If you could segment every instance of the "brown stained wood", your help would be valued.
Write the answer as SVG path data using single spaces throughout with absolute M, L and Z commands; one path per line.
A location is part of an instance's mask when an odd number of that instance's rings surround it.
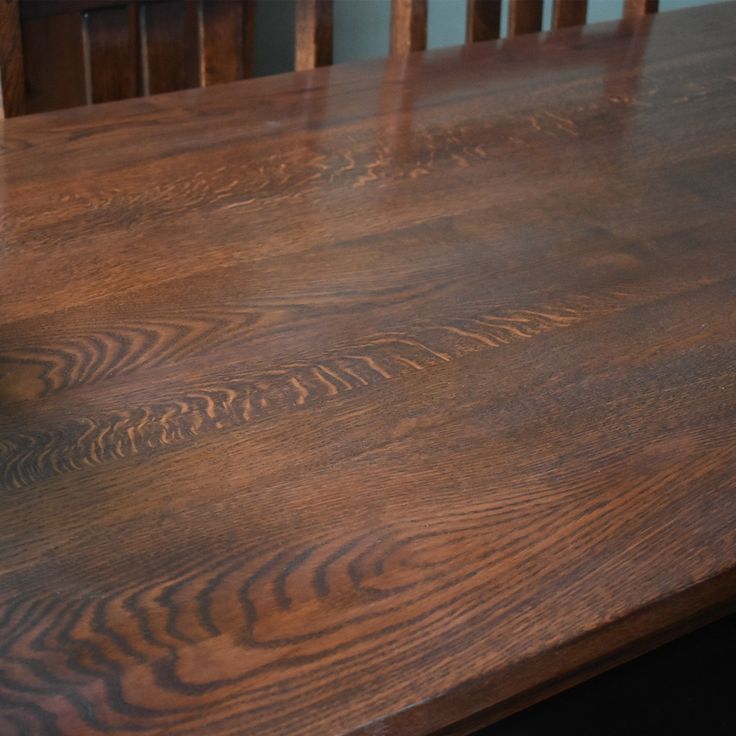
M 543 8 L 543 0 L 509 0 L 508 23 L 508 32 L 509 36 L 530 33 L 535 33 L 542 30 Z
M 390 54 L 400 56 L 412 52 L 426 49 L 428 14 L 427 0 L 392 0 L 390 47 Z
M 82 15 L 54 15 L 27 19 L 22 22 L 22 41 L 24 53 L 24 68 L 26 80 L 26 113 L 86 104 L 85 70 L 83 48 Z
M 244 46 L 243 59 L 243 77 L 248 78 L 253 77 L 254 73 L 255 49 L 256 14 L 256 0 L 243 0 L 243 42 Z
M 19 4 L 3 3 L 2 8 L 9 19 L 1 26 L 7 38 L 0 41 L 0 48 L 16 65 L 23 62 L 22 49 L 26 51 L 27 83 L 29 91 L 29 112 L 123 99 L 135 96 L 236 80 L 253 74 L 254 0 L 153 0 L 149 2 L 125 2 L 119 0 L 23 0 Z M 23 44 L 13 44 L 11 29 L 22 28 Z M 9 84 L 8 89 L 17 94 L 18 84 Z M 22 69 L 14 72 L 16 79 L 23 80 Z
M 21 19 L 45 17 L 52 15 L 58 15 L 81 14 L 88 11 L 121 6 L 126 4 L 126 0 L 19 0 Z M 151 0 L 138 0 L 145 3 Z
M 143 88 L 144 94 L 154 94 L 195 87 L 200 84 L 199 47 L 199 3 L 195 0 L 160 0 L 162 1 L 140 3 L 140 20 Z
M 621 23 L 428 52 L 405 60 L 382 60 L 1 121 L 0 428 L 0 734 L 97 733 L 418 736 L 467 733 L 732 609 L 736 601 L 736 383 L 736 255 L 732 246 L 736 168 L 733 143 L 736 7 L 732 2 Z
M 659 9 L 659 0 L 624 0 L 623 14 L 625 18 L 635 18 L 642 15 L 650 13 L 656 13 Z
M 296 4 L 295 39 L 295 67 L 297 71 L 314 69 L 316 67 L 332 64 L 333 36 L 333 0 L 297 0 Z
M 584 25 L 587 17 L 587 0 L 554 0 L 552 20 L 552 28 L 561 28 Z
M 206 0 L 201 7 L 202 16 L 200 27 L 200 47 L 201 81 L 203 85 L 239 80 L 245 76 L 244 65 L 245 60 L 244 37 L 246 30 L 246 18 L 244 18 L 244 3 L 239 1 L 233 2 L 223 2 L 219 0 Z
M 497 39 L 500 35 L 501 11 L 501 0 L 468 0 L 467 9 L 466 41 L 470 43 Z
M 138 13 L 134 4 L 128 6 L 121 6 L 99 9 L 85 12 L 83 16 L 83 24 L 88 103 L 104 102 L 129 98 L 139 94 L 139 63 L 140 55 L 138 39 Z
M 18 0 L 0 0 L 0 118 L 18 115 L 24 113 L 25 103 L 25 95 L 22 46 L 18 5 Z

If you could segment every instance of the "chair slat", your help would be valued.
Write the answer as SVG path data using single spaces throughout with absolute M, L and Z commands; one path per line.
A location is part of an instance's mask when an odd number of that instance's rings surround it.
M 244 45 L 243 54 L 243 74 L 244 78 L 250 78 L 254 76 L 255 45 L 256 17 L 256 0 L 242 0 L 243 4 L 243 41 Z
M 467 16 L 466 41 L 470 43 L 497 39 L 500 35 L 501 13 L 501 0 L 467 0 Z
M 510 36 L 541 31 L 542 27 L 543 11 L 543 0 L 510 0 L 508 23 L 508 32 Z
M 427 33 L 427 0 L 392 0 L 390 51 L 391 55 L 403 55 L 413 51 L 426 49 Z
M 244 4 L 238 1 L 222 2 L 204 0 L 201 7 L 202 16 L 200 26 L 200 77 L 202 86 L 222 82 L 235 81 L 244 77 L 244 35 L 245 31 Z
M 194 0 L 180 0 L 175 2 L 170 0 L 166 2 L 142 3 L 140 20 L 143 87 L 144 94 L 153 94 L 189 88 L 198 86 L 200 81 L 199 54 L 199 32 L 198 3 Z
M 645 14 L 658 12 L 659 6 L 659 0 L 625 0 L 623 14 L 624 18 L 634 18 Z
M 136 4 L 132 3 L 128 6 L 107 7 L 83 13 L 83 30 L 85 65 L 86 96 L 88 104 L 124 99 L 140 94 L 139 79 L 138 22 Z
M 305 70 L 332 64 L 333 42 L 333 0 L 297 0 L 296 13 L 296 33 L 295 70 Z
M 18 0 L 0 0 L 0 118 L 22 114 L 25 109 L 25 81 L 23 65 L 23 58 Z
M 25 112 L 31 113 L 87 104 L 83 47 L 82 20 L 80 13 L 30 18 L 23 21 L 21 27 L 26 83 L 26 103 Z
M 552 25 L 553 28 L 560 28 L 585 25 L 587 16 L 587 0 L 555 0 L 553 8 Z

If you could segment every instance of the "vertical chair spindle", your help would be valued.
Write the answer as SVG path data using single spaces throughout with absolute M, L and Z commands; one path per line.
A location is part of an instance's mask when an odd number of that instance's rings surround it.
M 466 41 L 470 43 L 491 40 L 499 38 L 500 34 L 501 6 L 501 0 L 468 0 L 467 7 Z
M 404 55 L 411 52 L 425 49 L 427 40 L 427 0 L 392 0 L 390 51 L 391 55 Z
M 298 71 L 312 69 L 316 67 L 332 64 L 333 40 L 333 0 L 298 0 L 296 10 L 295 69 Z

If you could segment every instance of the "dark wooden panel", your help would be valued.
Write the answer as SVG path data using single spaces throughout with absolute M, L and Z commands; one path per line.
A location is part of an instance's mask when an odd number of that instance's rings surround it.
M 403 55 L 411 52 L 425 49 L 427 40 L 427 0 L 392 0 L 390 51 L 391 55 Z
M 36 112 L 86 104 L 86 93 L 82 25 L 81 14 L 68 14 L 25 19 L 22 24 L 22 31 L 27 98 L 26 112 Z
M 587 0 L 554 0 L 552 23 L 552 28 L 560 28 L 585 25 L 587 16 Z
M 244 33 L 246 29 L 246 19 L 244 15 L 244 3 L 240 0 L 225 2 L 218 0 L 205 0 L 202 5 L 202 16 L 201 77 L 203 85 L 239 80 L 244 77 Z
M 333 0 L 297 0 L 296 7 L 295 36 L 295 69 L 299 71 L 332 64 L 333 36 Z
M 140 7 L 140 26 L 141 32 L 143 89 L 145 94 L 153 94 L 200 86 L 198 3 L 194 0 L 163 0 L 159 2 L 142 3 Z
M 649 13 L 654 13 L 658 11 L 659 7 L 659 0 L 624 0 L 624 8 L 623 13 L 625 18 L 634 18 Z
M 131 4 L 127 6 L 118 6 L 85 12 L 83 16 L 84 23 L 85 61 L 87 80 L 87 98 L 90 103 L 105 102 L 133 97 L 140 93 L 139 83 L 140 73 L 139 63 L 140 57 L 138 39 L 138 15 L 136 6 Z
M 0 733 L 310 736 L 424 736 L 478 716 L 506 714 L 695 625 L 736 600 L 736 385 L 736 253 L 732 245 L 736 165 L 733 147 L 735 5 L 717 5 L 658 16 L 655 23 L 610 23 L 580 35 L 576 29 L 375 61 L 2 122 L 2 191 L 0 295 Z
M 533 33 L 541 31 L 542 27 L 543 11 L 543 0 L 509 0 L 508 32 L 510 36 L 528 33 Z
M 87 11 L 119 6 L 125 4 L 126 0 L 20 0 L 20 11 L 22 19 L 46 17 L 52 15 L 58 15 L 81 14 Z
M 25 109 L 25 90 L 23 56 L 18 6 L 18 0 L 0 0 L 0 118 L 18 115 L 23 113 Z
M 466 38 L 467 42 L 479 42 L 498 38 L 500 34 L 501 10 L 501 0 L 468 0 L 467 7 L 467 17 Z

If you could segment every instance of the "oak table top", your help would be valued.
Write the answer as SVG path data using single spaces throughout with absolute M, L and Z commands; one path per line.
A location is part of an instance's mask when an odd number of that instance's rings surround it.
M 730 610 L 736 599 L 736 84 L 736 4 L 726 4 L 611 24 L 333 68 L 5 121 L 0 133 L 0 734 L 460 735 Z

